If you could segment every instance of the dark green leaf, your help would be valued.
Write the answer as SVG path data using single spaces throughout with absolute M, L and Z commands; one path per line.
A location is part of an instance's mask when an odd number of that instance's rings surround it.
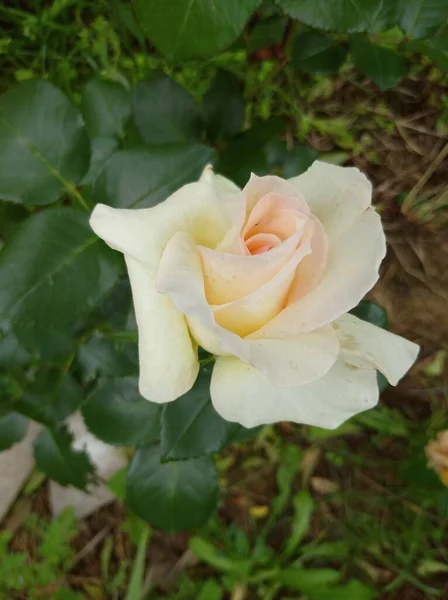
M 212 57 L 236 40 L 251 15 L 260 5 L 261 0 L 226 0 L 224 4 L 216 4 L 210 0 L 142 0 L 134 0 L 135 11 L 140 24 L 152 43 L 170 60 L 175 61 L 197 58 L 205 58 Z
M 291 151 L 288 150 L 284 141 L 276 140 L 266 145 L 266 150 L 269 167 L 274 170 L 279 170 L 282 177 L 287 178 L 295 177 L 305 172 L 313 163 L 318 158 L 319 154 L 317 150 L 310 146 L 299 145 L 294 147 Z
M 377 31 L 391 28 L 395 23 L 395 12 L 390 5 L 394 7 L 395 3 L 388 0 L 339 0 L 335 1 L 321 0 L 279 0 L 280 5 L 286 13 L 306 24 L 319 29 L 349 33 L 373 30 Z
M 122 265 L 120 257 L 108 248 L 94 235 L 89 226 L 87 214 L 70 208 L 61 208 L 35 214 L 21 225 L 0 254 L 0 313 L 4 318 L 30 323 L 38 323 L 40 328 L 47 326 L 55 328 L 68 324 L 80 315 L 93 309 L 117 281 Z
M 282 42 L 288 20 L 287 17 L 279 16 L 272 16 L 257 22 L 250 34 L 249 47 L 252 52 L 278 44 Z
M 105 377 L 124 377 L 138 374 L 138 359 L 137 344 L 123 343 L 105 338 L 100 334 L 94 334 L 88 341 L 79 347 L 77 359 L 83 374 L 83 378 L 87 381 L 92 380 L 99 375 Z
M 435 35 L 430 38 L 425 40 L 411 40 L 406 47 L 409 51 L 422 53 L 432 61 L 444 72 L 448 72 L 448 24 Z
M 6 413 L 0 412 L 0 452 L 8 449 L 15 444 L 22 440 L 26 433 L 28 425 L 28 420 L 23 416 L 15 412 L 8 412 Z
M 10 235 L 12 235 L 19 225 L 27 218 L 29 214 L 25 207 L 7 202 L 0 201 L 0 238 L 3 242 L 7 240 Z M 3 244 L 0 241 L 0 250 Z
M 133 305 L 132 293 L 128 277 L 121 279 L 99 308 L 99 312 L 104 320 L 105 318 L 114 330 L 137 330 Z
M 80 489 L 85 490 L 89 482 L 94 469 L 89 457 L 85 451 L 81 451 L 75 450 L 72 446 L 73 437 L 66 427 L 61 427 L 55 430 L 46 429 L 41 432 L 34 442 L 34 453 L 36 462 L 38 469 L 63 486 L 72 485 Z
M 118 24 L 123 25 L 130 31 L 143 47 L 145 40 L 143 33 L 139 27 L 136 22 L 130 6 L 126 4 L 120 0 L 110 0 L 110 6 Z
M 82 186 L 89 185 L 93 183 L 104 164 L 112 155 L 118 147 L 118 142 L 116 138 L 94 138 L 92 141 L 92 150 L 90 166 L 88 171 L 79 184 Z
M 355 65 L 361 72 L 375 83 L 383 90 L 393 87 L 398 84 L 405 75 L 407 71 L 407 65 L 405 60 L 398 52 L 380 45 L 371 43 L 369 40 L 360 36 L 354 36 L 350 42 L 351 51 Z
M 241 82 L 235 75 L 223 69 L 219 69 L 210 87 L 204 97 L 203 108 L 207 133 L 210 140 L 216 143 L 226 140 L 240 132 L 242 128 L 244 119 L 244 100 Z
M 78 384 L 69 373 L 62 377 L 58 371 L 52 370 L 48 371 L 44 370 L 40 370 L 37 374 L 37 379 L 24 392 L 14 405 L 15 410 L 32 419 L 50 427 L 56 427 L 78 408 L 83 398 L 82 390 Z
M 25 349 L 33 355 L 33 359 L 37 362 L 48 362 L 56 364 L 61 364 L 65 362 L 68 356 L 74 352 L 74 347 L 75 341 L 70 331 L 65 330 L 61 328 L 56 329 L 49 326 L 41 326 L 38 322 L 31 325 L 24 323 L 19 323 L 13 327 L 18 339 Z
M 161 406 L 145 399 L 139 394 L 137 378 L 127 378 L 108 382 L 97 388 L 82 407 L 82 412 L 86 426 L 95 436 L 109 444 L 127 446 L 139 446 L 151 444 L 160 437 L 160 418 Z
M 384 329 L 389 329 L 388 320 L 386 311 L 380 306 L 370 301 L 361 301 L 355 308 L 350 311 L 352 314 L 361 319 Z
M 167 75 L 159 75 L 149 80 L 139 82 L 134 90 L 133 99 L 135 122 L 142 138 L 146 143 L 151 145 L 193 142 L 200 140 L 202 130 L 201 115 L 199 109 L 190 93 Z
M 273 118 L 273 119 L 259 123 L 247 131 L 234 138 L 219 155 L 217 171 L 233 180 L 239 185 L 244 186 L 249 179 L 252 172 L 259 176 L 264 175 L 269 173 L 269 165 L 267 159 L 266 145 L 283 131 L 284 127 L 284 123 L 282 119 Z
M 345 47 L 326 36 L 315 32 L 305 32 L 296 38 L 293 49 L 292 56 L 292 63 L 295 69 L 299 71 L 316 75 L 326 75 L 332 73 L 337 72 L 345 60 L 347 53 Z
M 9 201 L 31 204 L 47 204 L 58 200 L 64 191 L 70 191 L 74 184 L 78 183 L 88 169 L 90 152 L 89 141 L 80 114 L 70 103 L 61 91 L 48 82 L 41 80 L 29 80 L 8 89 L 0 99 L 0 197 Z
M 20 341 L 15 333 L 11 331 L 4 336 L 0 341 L 0 367 L 5 367 L 13 365 L 23 365 L 28 363 L 30 359 L 29 353 Z
M 229 441 L 239 433 L 240 427 L 223 419 L 215 410 L 210 400 L 210 380 L 213 365 L 211 364 L 202 367 L 193 388 L 175 401 L 168 403 L 164 406 L 162 414 L 161 447 L 162 460 L 183 460 L 217 452 Z
M 125 127 L 127 122 L 131 115 L 131 94 L 121 85 L 115 82 L 103 80 L 97 77 L 93 77 L 85 86 L 82 95 L 82 109 L 89 135 L 93 138 L 119 138 L 124 136 Z
M 130 508 L 139 516 L 154 526 L 171 532 L 198 527 L 205 523 L 217 506 L 219 495 L 218 479 L 216 469 L 211 459 L 206 457 L 175 462 L 162 463 L 160 459 L 160 452 L 157 446 L 153 446 L 137 450 L 130 465 L 127 483 L 127 498 Z
M 438 28 L 442 26 L 446 21 L 448 17 L 448 3 L 444 0 L 398 0 L 399 22 L 401 28 L 408 37 L 419 39 L 432 36 Z
M 143 208 L 153 206 L 164 200 L 181 186 L 198 179 L 205 165 L 213 160 L 214 154 L 213 150 L 209 147 L 197 144 L 179 144 L 126 150 L 114 154 L 107 162 L 94 183 L 93 192 L 93 197 L 95 201 L 122 208 Z

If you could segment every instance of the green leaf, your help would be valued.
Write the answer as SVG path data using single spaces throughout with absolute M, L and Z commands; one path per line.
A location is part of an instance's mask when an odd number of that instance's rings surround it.
M 360 36 L 354 36 L 350 42 L 350 46 L 354 62 L 356 66 L 361 72 L 375 83 L 383 90 L 393 87 L 399 83 L 406 74 L 407 70 L 407 64 L 404 58 L 396 51 L 377 44 L 373 44 L 367 39 Z
M 238 77 L 223 69 L 218 69 L 215 77 L 210 87 L 204 97 L 203 105 L 204 117 L 207 133 L 210 140 L 215 143 L 231 138 L 240 132 L 243 125 L 245 108 L 241 82 Z
M 6 412 L 0 411 L 0 452 L 8 449 L 15 444 L 21 441 L 25 435 L 28 427 L 28 419 L 21 415 L 15 412 Z
M 302 490 L 293 498 L 294 514 L 292 529 L 287 541 L 285 551 L 286 556 L 290 556 L 297 548 L 306 534 L 309 528 L 311 519 L 314 509 L 314 503 L 310 493 L 306 490 Z
M 304 594 L 309 595 L 311 600 L 318 600 L 315 591 L 318 586 L 320 588 L 337 582 L 340 578 L 340 573 L 332 569 L 313 569 L 309 568 L 305 569 L 291 567 L 280 571 L 277 578 L 278 582 L 292 589 L 298 590 Z
M 13 365 L 26 365 L 30 360 L 30 355 L 15 333 L 11 331 L 4 336 L 0 341 L 0 367 L 7 367 Z
M 380 306 L 370 301 L 362 301 L 354 308 L 349 312 L 359 318 L 372 324 L 387 330 L 389 328 L 387 314 L 385 310 Z
M 36 381 L 26 389 L 20 398 L 15 402 L 14 407 L 20 413 L 32 419 L 50 427 L 56 427 L 78 408 L 83 398 L 82 390 L 79 385 L 69 373 L 61 377 L 60 372 L 53 370 L 40 370 L 37 374 Z
M 129 506 L 135 513 L 155 527 L 171 532 L 199 527 L 205 523 L 217 506 L 219 495 L 218 479 L 216 469 L 211 459 L 206 457 L 176 462 L 162 463 L 160 459 L 160 452 L 157 446 L 153 446 L 137 450 L 130 465 L 127 483 L 127 498 Z
M 233 437 L 239 432 L 240 427 L 223 419 L 215 410 L 210 400 L 210 380 L 213 365 L 210 364 L 202 367 L 193 388 L 175 401 L 165 404 L 162 414 L 161 441 L 161 452 L 162 460 L 183 460 L 217 452 Z
M 118 147 L 118 142 L 116 138 L 105 137 L 107 138 L 94 138 L 91 143 L 92 145 L 92 150 L 90 166 L 88 171 L 82 179 L 80 183 L 81 186 L 89 185 L 93 183 L 104 164 L 112 155 Z
M 394 3 L 389 0 L 338 0 L 329 2 L 328 0 L 279 0 L 279 4 L 287 14 L 310 26 L 320 29 L 349 33 L 373 30 L 377 31 L 390 28 L 395 24 L 394 19 L 395 14 Z
M 138 82 L 133 94 L 133 107 L 136 124 L 143 141 L 150 145 L 195 142 L 201 138 L 202 130 L 201 113 L 192 95 L 183 87 L 166 75 L 158 75 L 149 80 Z
M 399 20 L 400 27 L 408 37 L 419 39 L 428 37 L 432 37 L 436 30 L 444 24 L 448 17 L 448 3 L 443 0 L 398 0 Z
M 138 41 L 141 46 L 144 46 L 145 40 L 143 33 L 136 22 L 130 6 L 119 0 L 110 0 L 109 4 L 112 10 L 114 16 L 119 25 L 124 25 Z
M 138 383 L 136 378 L 123 378 L 100 385 L 89 397 L 82 407 L 82 413 L 86 426 L 96 437 L 109 444 L 125 446 L 139 446 L 151 444 L 159 438 L 160 432 L 160 418 L 161 406 L 142 398 L 138 390 Z
M 413 52 L 417 52 L 425 55 L 438 66 L 438 68 L 445 72 L 448 72 L 448 25 L 446 25 L 434 36 L 425 40 L 412 40 L 406 44 L 406 50 Z
M 134 6 L 137 17 L 145 33 L 160 52 L 172 61 L 176 61 L 197 58 L 207 58 L 212 57 L 235 41 L 243 29 L 250 16 L 260 6 L 261 0 L 226 0 L 225 4 L 217 4 L 210 0 L 138 0 L 134 0 Z
M 96 180 L 93 187 L 93 197 L 95 202 L 102 203 L 121 208 L 143 208 L 153 206 L 164 200 L 172 193 L 185 184 L 193 181 L 197 181 L 205 165 L 213 161 L 214 151 L 209 147 L 197 144 L 178 144 L 126 150 L 114 154 L 106 163 Z
M 0 197 L 9 201 L 37 205 L 49 204 L 59 199 L 63 193 L 72 190 L 74 184 L 78 183 L 89 167 L 90 145 L 80 113 L 71 104 L 61 91 L 48 82 L 41 80 L 29 80 L 8 89 L 0 99 Z
M 46 326 L 57 328 L 72 322 L 82 314 L 90 311 L 97 305 L 105 294 L 110 291 L 117 280 L 122 267 L 122 259 L 95 236 L 89 226 L 87 213 L 70 208 L 60 208 L 34 214 L 20 226 L 0 254 L 0 312 L 3 318 L 30 324 L 37 323 L 40 329 Z
M 123 343 L 105 338 L 101 334 L 96 333 L 85 343 L 78 348 L 77 360 L 81 368 L 84 380 L 89 381 L 93 380 L 98 375 L 105 377 L 125 377 L 134 375 L 138 375 L 138 359 L 137 344 Z
M 224 592 L 223 588 L 218 584 L 216 580 L 212 579 L 208 579 L 204 584 L 201 589 L 198 596 L 197 600 L 222 600 Z
M 347 53 L 345 47 L 326 36 L 319 33 L 310 31 L 302 34 L 297 37 L 294 44 L 292 54 L 292 63 L 294 68 L 298 71 L 308 73 L 315 75 L 327 75 L 338 71 L 345 60 Z
M 210 541 L 198 536 L 190 537 L 189 546 L 193 553 L 202 561 L 213 567 L 219 571 L 226 573 L 230 573 L 237 577 L 241 577 L 248 572 L 248 567 L 252 561 L 242 560 L 240 556 L 238 559 L 230 558 L 226 556 L 216 547 Z
M 42 326 L 38 323 L 29 324 L 25 323 L 19 323 L 14 326 L 14 330 L 17 335 L 18 339 L 25 349 L 31 353 L 34 361 L 41 363 L 46 363 L 61 364 L 65 362 L 68 356 L 74 352 L 75 341 L 71 332 L 61 328 L 54 328 L 47 326 Z
M 34 442 L 34 455 L 38 469 L 63 486 L 72 485 L 82 490 L 86 490 L 90 477 L 94 470 L 93 466 L 88 455 L 85 451 L 74 450 L 72 446 L 73 436 L 65 426 L 52 430 L 46 429 L 41 432 Z
M 124 136 L 126 124 L 131 115 L 131 94 L 123 86 L 116 82 L 108 81 L 94 76 L 85 86 L 82 93 L 82 109 L 89 135 L 93 138 L 120 138 Z
M 254 52 L 281 43 L 283 39 L 288 20 L 287 17 L 279 16 L 271 16 L 257 22 L 250 34 L 249 43 L 250 51 Z
M 143 584 L 146 561 L 146 553 L 151 531 L 149 527 L 145 526 L 141 533 L 140 539 L 138 545 L 137 553 L 135 558 L 131 576 L 125 599 L 126 600 L 141 600 L 143 593 Z
M 260 176 L 268 174 L 270 170 L 267 158 L 267 152 L 266 148 L 267 144 L 278 136 L 284 129 L 284 124 L 283 119 L 273 118 L 258 124 L 234 138 L 220 153 L 217 167 L 217 171 L 233 180 L 239 185 L 244 186 L 249 179 L 252 172 Z
M 313 163 L 318 158 L 319 154 L 317 150 L 310 146 L 300 145 L 295 146 L 291 151 L 288 150 L 284 141 L 279 140 L 275 140 L 266 145 L 266 150 L 269 167 L 273 170 L 279 170 L 283 178 L 291 178 L 299 175 L 305 172 Z

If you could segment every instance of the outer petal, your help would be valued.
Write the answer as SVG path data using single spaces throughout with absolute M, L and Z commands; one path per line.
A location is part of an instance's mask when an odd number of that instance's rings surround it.
M 279 340 L 262 340 L 249 338 L 252 363 L 267 376 L 272 384 L 280 388 L 286 388 L 306 384 L 324 376 L 336 362 L 339 353 L 340 345 L 333 327 L 329 325 L 307 333 Z
M 386 251 L 385 238 L 380 219 L 372 207 L 361 214 L 351 228 L 329 248 L 327 263 L 324 274 L 318 285 L 298 301 L 288 306 L 257 332 L 257 337 L 276 338 L 287 337 L 315 329 L 333 321 L 354 307 L 374 285 L 378 278 L 378 270 Z
M 370 182 L 357 168 L 336 166 L 323 162 L 317 161 L 303 174 L 288 181 L 304 197 L 313 214 L 317 216 L 323 225 L 330 243 L 335 240 L 352 226 L 355 220 L 370 206 L 372 190 Z
M 232 223 L 226 234 L 219 244 L 218 249 L 224 252 L 232 251 L 238 254 L 247 254 L 246 249 L 242 241 L 240 233 L 245 219 L 245 202 L 243 194 L 238 186 L 228 179 L 220 175 L 214 174 L 211 164 L 205 167 L 199 181 L 207 183 L 213 187 L 223 209 Z
M 267 377 L 259 371 L 243 363 L 234 357 L 219 357 L 214 368 L 211 383 L 211 396 L 213 405 L 222 417 L 229 421 L 234 421 L 248 427 L 281 421 L 290 421 L 333 429 L 355 414 L 376 406 L 378 399 L 378 389 L 375 369 L 356 369 L 339 359 L 325 376 L 309 384 L 287 389 L 274 387 Z
M 375 368 L 382 372 L 392 385 L 396 385 L 399 381 L 411 367 L 416 360 L 419 350 L 419 346 L 403 338 L 364 321 L 350 314 L 345 314 L 334 323 L 341 345 L 344 360 L 348 363 L 361 368 Z
M 149 209 L 136 210 L 116 209 L 103 205 L 96 205 L 90 220 L 91 228 L 112 247 L 124 253 L 129 271 L 139 332 L 140 390 L 143 396 L 155 402 L 166 402 L 174 400 L 192 387 L 198 372 L 198 361 L 184 316 L 178 312 L 169 298 L 161 296 L 156 289 L 156 274 L 164 248 L 171 237 L 180 230 L 191 232 L 197 239 L 198 243 L 216 245 L 222 238 L 231 224 L 229 215 L 224 212 L 210 183 L 197 183 L 185 186 L 160 205 Z
M 247 344 L 237 335 L 223 328 L 216 324 L 213 313 L 205 297 L 202 269 L 200 258 L 191 235 L 181 232 L 177 232 L 167 245 L 159 267 L 157 281 L 157 289 L 162 294 L 168 294 L 176 308 L 185 315 L 198 321 L 202 327 L 209 331 L 217 337 L 223 350 L 239 357 L 243 360 L 249 361 L 249 353 Z
M 288 298 L 288 304 L 294 303 L 314 288 L 318 284 L 322 277 L 327 262 L 328 246 L 327 238 L 323 226 L 317 218 L 313 218 L 307 225 L 307 228 L 311 228 L 311 253 L 302 260 L 296 271 L 290 290 Z
M 221 326 L 215 322 L 213 313 L 205 298 L 200 259 L 193 241 L 188 234 L 178 233 L 172 239 L 167 246 L 160 264 L 158 280 L 158 288 L 160 292 L 169 294 L 178 310 L 186 315 L 193 335 L 199 344 L 212 353 L 233 355 L 265 372 L 271 380 L 286 386 L 298 385 L 322 376 L 334 364 L 339 348 L 339 342 L 332 328 L 328 327 L 311 333 L 280 341 L 272 340 L 244 339 Z
M 200 182 L 184 186 L 164 202 L 152 208 L 144 209 L 116 209 L 100 204 L 96 205 L 90 219 L 90 224 L 95 233 L 113 248 L 142 261 L 155 275 L 165 246 L 176 232 L 183 231 L 192 234 L 196 243 L 209 247 L 215 247 L 233 224 L 231 220 L 231 214 L 226 212 L 213 186 L 208 183 Z
M 140 367 L 139 388 L 142 396 L 154 402 L 170 402 L 187 392 L 193 385 L 199 370 L 197 351 L 192 342 L 184 316 L 175 307 L 170 298 L 158 293 L 154 277 L 142 263 L 129 256 L 126 260 L 132 290 L 139 336 L 139 357 Z

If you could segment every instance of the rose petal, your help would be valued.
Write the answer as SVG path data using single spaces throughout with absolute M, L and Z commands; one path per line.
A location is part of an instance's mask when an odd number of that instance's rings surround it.
M 139 389 L 142 396 L 154 402 L 170 402 L 187 392 L 193 385 L 196 379 L 199 367 L 197 351 L 192 342 L 184 316 L 176 309 L 169 297 L 161 295 L 157 290 L 155 278 L 143 264 L 131 257 L 125 257 L 132 289 L 138 331 L 139 361 L 140 365 L 139 378 Z
M 337 427 L 352 416 L 376 405 L 378 400 L 378 389 L 375 369 L 356 369 L 339 359 L 325 376 L 311 383 L 296 387 L 286 388 L 276 388 L 264 374 L 234 357 L 219 357 L 213 371 L 211 383 L 211 399 L 216 410 L 226 420 L 239 423 L 248 428 L 263 424 L 274 423 L 280 421 L 289 421 L 332 429 Z
M 274 386 L 284 388 L 302 385 L 313 381 L 325 375 L 334 364 L 338 356 L 340 345 L 336 334 L 332 326 L 328 325 L 314 331 L 296 336 L 279 340 L 254 339 L 249 335 L 251 363 L 266 375 Z
M 322 223 L 330 243 L 335 240 L 351 227 L 355 221 L 371 204 L 372 187 L 369 181 L 357 168 L 349 167 L 340 167 L 316 160 L 311 167 L 302 175 L 289 180 L 289 184 L 298 192 L 302 194 L 311 211 Z
M 277 274 L 282 267 L 293 255 L 296 250 L 301 234 L 301 230 L 293 236 L 269 251 L 255 256 L 247 256 L 220 252 L 198 245 L 198 251 L 201 257 L 206 296 L 209 304 L 224 304 L 245 296 L 269 281 Z
M 297 267 L 301 260 L 311 252 L 310 241 L 302 243 L 291 257 L 272 279 L 249 294 L 241 298 L 229 303 L 212 307 L 216 322 L 224 328 L 234 332 L 243 337 L 252 333 L 274 318 L 285 305 L 287 296 Z
M 329 248 L 327 264 L 323 275 L 318 285 L 298 301 L 288 306 L 257 332 L 257 337 L 264 337 L 273 339 L 287 337 L 315 329 L 333 321 L 354 307 L 374 285 L 378 278 L 378 270 L 386 251 L 385 238 L 380 218 L 373 208 L 369 208 L 360 215 L 350 229 Z
M 212 185 L 203 182 L 199 182 L 184 186 L 162 203 L 152 208 L 144 209 L 115 209 L 102 204 L 96 205 L 90 219 L 90 224 L 94 232 L 113 248 L 139 260 L 156 272 L 165 246 L 175 233 L 182 231 L 192 234 L 196 243 L 209 247 L 216 247 L 233 223 L 233 215 L 225 210 L 226 203 L 221 201 Z
M 265 195 L 272 192 L 285 195 L 293 199 L 295 208 L 305 214 L 309 215 L 310 213 L 306 200 L 295 185 L 277 176 L 265 176 L 259 177 L 251 173 L 250 180 L 242 191 L 245 198 L 246 208 L 246 216 L 248 216 L 258 201 Z
M 311 240 L 311 253 L 305 257 L 298 266 L 288 295 L 288 304 L 293 304 L 310 291 L 318 284 L 322 277 L 327 263 L 328 245 L 327 239 L 324 228 L 317 218 L 313 218 L 308 221 L 307 226 L 310 230 L 309 236 Z M 304 236 L 309 232 L 305 231 Z
M 205 297 L 201 260 L 192 236 L 186 233 L 179 232 L 172 237 L 167 245 L 159 265 L 157 280 L 157 289 L 162 294 L 168 294 L 178 311 L 191 318 L 196 320 L 207 330 L 215 335 L 220 342 L 214 341 L 215 346 L 218 342 L 224 351 L 238 356 L 243 360 L 249 360 L 248 346 L 239 336 L 221 327 L 216 323 L 212 310 Z
M 361 368 L 375 368 L 382 372 L 392 385 L 396 385 L 399 381 L 411 367 L 418 356 L 419 346 L 403 338 L 360 319 L 350 314 L 344 314 L 334 323 L 340 342 L 345 362 Z

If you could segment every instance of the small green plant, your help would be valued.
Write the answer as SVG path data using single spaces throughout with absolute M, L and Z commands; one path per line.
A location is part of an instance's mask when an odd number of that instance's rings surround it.
M 14 552 L 9 550 L 12 534 L 8 532 L 0 532 L 0 591 L 1 597 L 10 600 L 20 599 L 25 597 L 29 600 L 43 600 L 50 597 L 55 600 L 82 600 L 84 596 L 69 589 L 66 583 L 66 574 L 72 563 L 74 552 L 69 543 L 76 532 L 76 520 L 73 510 L 67 509 L 51 522 L 33 515 L 25 522 L 25 528 L 39 540 L 35 560 L 26 552 Z

